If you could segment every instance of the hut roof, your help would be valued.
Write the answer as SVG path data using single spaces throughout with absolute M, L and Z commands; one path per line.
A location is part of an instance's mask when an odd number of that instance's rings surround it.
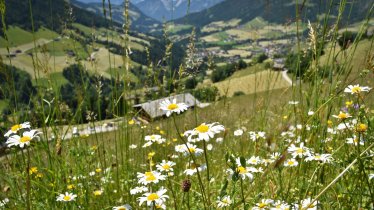
M 181 94 L 164 98 L 140 104 L 139 104 L 132 106 L 135 108 L 139 108 L 143 109 L 151 118 L 163 117 L 162 116 L 166 115 L 166 112 L 160 110 L 160 103 L 168 98 L 171 102 L 174 98 L 178 103 L 182 102 L 186 104 L 190 107 L 194 107 L 195 105 L 199 105 L 200 103 L 196 98 L 189 93 L 184 93 L 186 94 Z

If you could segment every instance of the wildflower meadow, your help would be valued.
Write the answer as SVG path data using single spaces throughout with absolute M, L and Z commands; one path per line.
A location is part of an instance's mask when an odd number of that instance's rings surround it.
M 43 52 L 34 53 L 34 76 L 46 75 L 43 88 L 38 79 L 34 80 L 35 90 L 27 105 L 22 104 L 15 76 L 6 80 L 7 90 L 16 94 L 3 97 L 12 102 L 7 116 L 2 118 L 2 134 L 4 138 L 0 153 L 0 209 L 63 209 L 67 210 L 86 209 L 104 210 L 167 209 L 189 209 L 193 210 L 230 209 L 312 210 L 317 209 L 374 209 L 374 65 L 373 36 L 362 40 L 358 39 L 365 33 L 372 16 L 373 3 L 361 25 L 356 39 L 352 40 L 348 49 L 337 52 L 339 31 L 327 23 L 339 27 L 340 15 L 319 25 L 300 20 L 295 22 L 296 26 L 306 28 L 305 39 L 300 33 L 296 37 L 297 42 L 293 50 L 299 53 L 295 57 L 296 73 L 288 73 L 292 83 L 287 87 L 273 88 L 273 84 L 266 85 L 273 75 L 260 79 L 264 90 L 257 91 L 257 74 L 253 76 L 256 80 L 243 82 L 253 85 L 250 94 L 238 93 L 233 97 L 222 94 L 205 103 L 197 97 L 203 95 L 208 97 L 209 89 L 198 93 L 191 103 L 175 95 L 188 93 L 188 88 L 180 82 L 197 77 L 200 61 L 195 56 L 195 36 L 204 32 L 192 30 L 186 42 L 184 63 L 174 69 L 172 62 L 174 40 L 164 31 L 160 34 L 165 40 L 165 51 L 159 63 L 150 61 L 143 75 L 144 83 L 134 85 L 130 78 L 136 74 L 129 72 L 135 56 L 129 44 L 131 31 L 128 25 L 132 14 L 128 10 L 129 1 L 125 1 L 123 35 L 107 35 L 108 40 L 121 36 L 121 57 L 119 67 L 108 80 L 84 74 L 85 70 L 71 76 L 73 81 L 71 89 L 58 88 L 50 70 L 41 63 Z M 146 105 L 138 106 L 132 99 L 142 94 L 147 87 L 158 87 L 153 99 L 143 100 Z M 302 68 L 304 57 L 310 52 L 310 62 L 303 75 L 299 74 Z M 206 65 L 214 72 L 216 67 L 209 58 Z M 152 107 L 151 117 L 144 117 L 148 107 Z M 98 59 L 111 59 L 109 52 Z M 3 27 L 6 19 L 2 3 Z M 343 10 L 345 0 L 337 1 Z M 362 43 L 368 50 L 360 51 Z M 295 7 L 303 3 L 295 0 Z M 227 88 L 236 85 L 225 80 L 229 84 Z M 86 61 L 77 61 L 77 66 Z M 63 102 L 67 98 L 72 104 Z M 1 65 L 8 59 L 2 58 Z

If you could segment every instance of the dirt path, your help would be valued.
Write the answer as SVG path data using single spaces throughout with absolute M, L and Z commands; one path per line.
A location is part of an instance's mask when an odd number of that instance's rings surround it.
M 287 70 L 283 71 L 282 72 L 282 76 L 284 79 L 285 80 L 292 86 L 293 82 L 291 78 L 289 77 L 287 73 L 289 71 Z
M 37 40 L 36 40 L 34 45 L 34 42 L 31 42 L 26 44 L 20 45 L 16 47 L 12 47 L 8 50 L 12 53 L 16 51 L 16 50 L 20 50 L 23 52 L 18 53 L 18 55 L 23 54 L 25 54 L 25 52 L 31 49 L 35 48 L 35 44 L 37 46 L 47 44 L 53 41 L 54 40 L 50 40 L 42 38 Z M 0 48 L 0 55 L 5 56 L 8 54 L 7 49 L 5 48 Z

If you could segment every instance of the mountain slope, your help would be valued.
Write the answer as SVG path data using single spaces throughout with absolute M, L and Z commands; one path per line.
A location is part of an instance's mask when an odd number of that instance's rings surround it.
M 294 0 L 269 0 L 265 1 L 251 0 L 226 0 L 210 8 L 197 13 L 193 13 L 186 16 L 175 21 L 177 23 L 185 24 L 188 23 L 200 27 L 216 21 L 227 21 L 233 19 L 240 19 L 242 24 L 243 23 L 247 22 L 257 17 L 262 17 L 264 20 L 275 23 L 285 23 L 289 21 L 295 21 L 296 17 L 296 8 Z M 307 3 L 299 5 L 298 10 L 303 21 L 309 20 L 313 21 L 317 20 L 317 16 L 327 12 L 329 8 L 329 5 L 323 1 L 307 1 Z M 343 16 L 344 20 L 355 21 L 363 19 L 366 15 L 372 4 L 372 1 L 354 1 L 354 3 L 347 3 Z M 333 0 L 331 15 L 337 15 L 339 7 L 339 0 Z M 352 6 L 351 15 L 349 13 Z
M 32 0 L 32 12 L 33 16 L 34 28 L 36 30 L 43 26 L 44 27 L 58 31 L 62 30 L 65 23 L 69 22 L 69 7 L 71 7 L 74 19 L 73 21 L 89 27 L 95 26 L 96 27 L 106 27 L 108 24 L 106 20 L 100 16 L 94 15 L 92 13 L 69 4 L 69 3 L 64 0 L 55 0 L 51 1 L 39 0 Z M 11 25 L 18 26 L 24 29 L 28 30 L 32 30 L 32 22 L 30 16 L 30 10 L 28 1 L 23 1 L 5 0 L 6 8 L 6 24 Z
M 167 20 L 176 19 L 185 16 L 188 12 L 198 12 L 202 10 L 206 9 L 224 0 L 191 0 L 189 6 L 189 0 L 171 0 L 173 1 L 167 0 L 144 0 L 134 4 L 140 9 L 140 10 L 151 17 L 156 19 L 160 21 Z
M 131 21 L 131 29 L 141 32 L 148 32 L 162 25 L 157 21 L 147 16 L 134 5 L 130 2 L 129 9 L 130 7 L 129 14 Z M 123 16 L 124 8 L 124 3 L 120 4 L 111 4 L 111 9 L 109 9 L 109 5 L 105 4 L 106 15 L 109 19 L 109 11 L 111 11 L 112 17 L 115 22 L 122 24 L 124 23 L 124 14 Z M 81 3 L 82 0 L 76 1 L 78 0 L 73 0 L 71 3 L 78 7 L 94 13 L 101 16 L 104 16 L 103 11 L 103 3 Z

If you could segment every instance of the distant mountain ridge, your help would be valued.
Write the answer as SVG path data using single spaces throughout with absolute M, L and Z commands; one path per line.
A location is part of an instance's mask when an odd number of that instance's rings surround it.
M 137 31 L 142 32 L 148 32 L 161 26 L 160 22 L 154 19 L 147 16 L 134 5 L 130 2 L 129 9 L 129 16 L 131 20 L 131 28 Z M 103 11 L 103 6 L 102 2 L 100 3 L 82 3 L 81 0 L 74 0 L 70 3 L 78 7 L 94 13 L 100 16 L 104 16 Z M 113 21 L 122 24 L 124 23 L 124 3 L 118 4 L 112 4 L 111 0 L 111 10 Z M 105 3 L 106 14 L 107 18 L 109 18 L 109 5 Z M 114 1 L 118 3 L 121 1 Z
M 189 13 L 198 12 L 202 10 L 206 9 L 224 0 L 189 0 L 174 0 L 138 0 L 138 3 L 134 3 L 140 10 L 151 17 L 156 19 L 160 21 L 176 19 L 185 16 Z
M 296 11 L 295 0 L 269 0 L 265 1 L 251 0 L 226 0 L 212 7 L 196 13 L 193 13 L 174 21 L 177 23 L 184 24 L 191 24 L 198 27 L 203 26 L 215 21 L 227 21 L 233 19 L 240 19 L 242 24 L 243 23 L 247 22 L 257 17 L 261 17 L 267 21 L 277 23 L 285 23 L 291 21 L 295 21 L 296 17 Z M 302 4 L 303 1 L 299 1 L 300 3 L 298 11 L 301 12 L 299 16 L 304 21 L 310 20 L 315 22 L 317 19 L 317 14 L 321 15 L 322 13 L 327 12 L 330 5 L 322 1 L 307 1 L 306 4 Z M 368 1 L 360 0 L 362 1 L 347 2 L 346 8 L 343 15 L 343 20 L 348 20 L 353 21 L 362 20 L 367 14 L 372 5 L 372 1 Z M 339 0 L 333 0 L 332 7 L 332 11 L 330 11 L 330 15 L 336 16 L 338 14 L 339 4 Z
M 79 2 L 86 3 L 101 3 L 104 1 L 102 0 L 79 0 Z M 124 0 L 110 0 L 111 4 L 116 5 L 120 5 L 124 3 Z M 106 4 L 108 1 L 109 0 L 105 0 Z M 132 0 L 131 2 L 133 2 Z

